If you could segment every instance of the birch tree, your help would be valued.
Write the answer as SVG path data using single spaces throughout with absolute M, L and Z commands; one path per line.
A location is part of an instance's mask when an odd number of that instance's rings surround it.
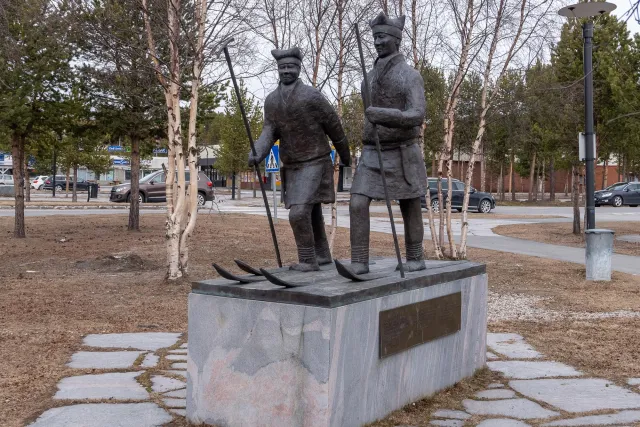
M 548 0 L 544 0 L 540 3 L 531 5 L 530 0 L 518 0 L 512 5 L 506 0 L 499 0 L 495 13 L 493 30 L 491 34 L 491 40 L 483 74 L 483 87 L 481 97 L 481 110 L 477 134 L 473 143 L 465 181 L 461 226 L 461 239 L 459 257 L 465 259 L 467 252 L 468 216 L 469 198 L 472 178 L 476 160 L 476 156 L 481 145 L 486 128 L 487 113 L 492 106 L 498 91 L 489 92 L 491 83 L 492 68 L 498 45 L 512 20 L 510 14 L 516 14 L 515 31 L 504 38 L 511 41 L 505 54 L 502 56 L 497 80 L 501 80 L 507 71 L 511 62 L 514 57 L 539 29 L 539 24 L 549 13 L 552 2 Z M 528 26 L 525 31 L 525 24 L 530 21 Z M 535 155 L 533 163 L 535 164 Z
M 191 2 L 180 0 L 167 0 L 164 9 L 157 4 L 150 5 L 149 0 L 141 0 L 150 61 L 164 94 L 167 114 L 168 162 L 166 169 L 166 196 L 167 200 L 166 235 L 168 262 L 167 279 L 174 280 L 187 275 L 189 255 L 188 246 L 189 239 L 195 227 L 197 214 L 197 189 L 198 174 L 196 168 L 198 152 L 196 137 L 199 93 L 205 69 L 205 53 L 212 56 L 218 44 L 233 34 L 241 34 L 248 10 L 243 3 L 230 0 L 210 3 L 206 0 L 195 0 Z M 188 122 L 186 128 L 186 146 L 183 141 L 184 127 L 181 115 L 181 93 L 188 93 Z M 191 175 L 188 187 L 185 178 L 186 167 Z

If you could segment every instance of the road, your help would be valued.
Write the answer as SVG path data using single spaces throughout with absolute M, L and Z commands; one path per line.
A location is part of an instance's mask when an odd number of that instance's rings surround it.
M 499 206 L 494 210 L 495 218 L 478 217 L 474 219 L 474 213 L 469 214 L 469 224 L 468 247 L 494 250 L 584 264 L 584 249 L 536 242 L 502 236 L 493 233 L 492 229 L 499 225 L 536 223 L 543 222 L 572 222 L 572 207 L 525 207 Z M 206 207 L 200 210 L 200 214 L 237 213 L 260 215 L 266 215 L 258 199 L 245 199 L 241 201 L 233 201 L 222 198 L 212 207 L 208 202 Z M 128 209 L 88 209 L 25 209 L 25 217 L 61 215 L 79 216 L 86 215 L 128 215 Z M 601 207 L 596 209 L 596 222 L 629 221 L 640 221 L 640 208 L 623 207 L 623 208 Z M 640 274 L 640 257 L 613 254 L 612 265 L 614 270 L 634 274 Z M 388 218 L 377 216 L 371 218 L 371 230 L 390 234 L 392 232 Z M 349 212 L 348 205 L 339 205 L 338 210 L 338 226 L 349 228 Z M 460 241 L 460 220 L 452 220 L 452 227 L 455 240 Z M 500 215 L 535 215 L 539 218 L 503 219 Z M 144 209 L 144 204 L 141 210 L 141 215 L 164 213 L 163 209 Z M 371 211 L 377 213 L 387 213 L 385 205 L 373 205 Z M 393 206 L 395 222 L 401 225 L 402 221 L 398 206 Z M 288 211 L 280 206 L 277 213 L 280 220 L 287 219 Z M 13 216 L 13 209 L 0 209 L 0 216 Z M 330 222 L 330 208 L 324 207 L 325 221 Z M 430 239 L 429 229 L 425 219 L 425 238 Z M 396 228 L 402 235 L 402 226 Z

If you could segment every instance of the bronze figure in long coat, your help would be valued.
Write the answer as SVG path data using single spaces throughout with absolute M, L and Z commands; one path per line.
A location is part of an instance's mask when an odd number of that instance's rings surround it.
M 320 265 L 332 261 L 326 237 L 321 203 L 334 203 L 335 197 L 330 138 L 344 165 L 350 162 L 348 143 L 337 113 L 320 91 L 301 82 L 299 76 L 302 56 L 298 47 L 287 50 L 275 50 L 271 52 L 278 62 L 280 83 L 277 89 L 268 95 L 264 107 L 265 113 L 263 130 L 256 143 L 257 157 L 250 156 L 249 161 L 252 165 L 265 159 L 276 141 L 280 141 L 281 174 L 283 185 L 285 207 L 290 209 L 289 218 L 297 245 L 299 262 L 291 268 L 302 271 L 318 270 Z
M 405 16 L 392 20 L 382 13 L 370 23 L 378 56 L 373 69 L 368 74 L 371 87 L 371 106 L 366 110 L 362 155 L 356 171 L 351 189 L 350 220 L 352 259 L 351 268 L 357 273 L 368 273 L 369 251 L 369 207 L 372 199 L 385 199 L 375 144 L 376 130 L 381 146 L 384 171 L 390 199 L 399 200 L 403 218 L 407 263 L 405 269 L 410 272 L 425 268 L 422 246 L 424 232 L 420 199 L 427 191 L 427 175 L 420 143 L 421 127 L 425 119 L 426 109 L 423 80 L 419 72 L 408 65 L 403 55 L 398 52 Z

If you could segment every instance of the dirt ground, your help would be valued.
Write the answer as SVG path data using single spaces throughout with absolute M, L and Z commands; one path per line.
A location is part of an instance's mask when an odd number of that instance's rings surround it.
M 515 215 L 491 213 L 485 214 L 473 212 L 468 212 L 468 219 L 483 219 L 506 220 L 522 220 L 533 219 L 556 218 L 564 218 L 560 216 L 542 215 Z M 371 217 L 388 218 L 388 214 L 386 213 L 375 212 L 370 214 Z M 462 220 L 462 214 L 454 211 L 451 215 L 452 220 Z M 394 213 L 394 220 L 397 221 L 402 220 L 402 215 Z M 422 213 L 424 219 L 428 219 L 429 217 L 426 211 Z M 439 220 L 439 214 L 434 212 L 434 219 Z
M 546 223 L 519 225 L 505 225 L 494 228 L 493 232 L 500 235 L 552 244 L 576 247 L 585 247 L 584 234 L 576 235 L 572 234 L 572 223 L 566 222 L 564 223 Z M 640 243 L 627 242 L 618 240 L 617 238 L 624 235 L 635 234 L 640 234 L 640 222 L 599 222 L 596 227 L 604 229 L 610 229 L 615 231 L 614 252 L 617 253 L 635 256 L 640 256 Z
M 249 260 L 256 266 L 274 266 L 273 254 L 265 218 L 231 214 L 201 215 L 190 248 L 190 278 L 178 283 L 165 283 L 164 223 L 162 214 L 143 215 L 141 221 L 142 232 L 126 232 L 127 215 L 27 217 L 27 239 L 12 238 L 13 217 L 0 218 L 0 366 L 0 426 L 21 426 L 31 421 L 47 408 L 61 404 L 52 400 L 58 380 L 73 373 L 65 364 L 73 353 L 81 347 L 82 336 L 91 333 L 161 331 L 185 332 L 187 328 L 187 296 L 190 290 L 190 281 L 216 277 L 210 266 L 213 260 L 231 268 L 234 257 Z M 549 311 L 604 312 L 620 310 L 637 310 L 640 305 L 640 277 L 616 273 L 609 284 L 594 284 L 583 281 L 584 270 L 578 265 L 484 250 L 469 249 L 469 259 L 487 264 L 491 291 L 498 295 L 517 294 L 545 297 L 538 308 Z M 613 319 L 551 322 L 513 320 L 490 323 L 489 330 L 519 332 L 542 353 L 593 374 L 621 380 L 625 376 L 640 376 L 640 341 L 636 338 L 640 319 Z M 495 380 L 495 374 L 484 371 L 432 398 L 416 403 L 374 425 L 381 427 L 403 424 L 427 426 L 429 413 L 440 405 L 452 407 Z M 280 221 L 277 227 L 283 262 L 295 261 L 295 249 L 290 227 L 286 221 Z M 372 255 L 394 255 L 390 235 L 372 233 Z M 348 258 L 348 229 L 339 229 L 334 257 Z M 176 419 L 172 426 L 185 426 L 184 420 Z

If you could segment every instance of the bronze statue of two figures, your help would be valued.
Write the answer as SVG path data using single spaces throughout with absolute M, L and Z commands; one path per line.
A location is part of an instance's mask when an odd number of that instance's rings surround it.
M 370 23 L 378 56 L 372 69 L 364 76 L 370 88 L 362 84 L 362 94 L 370 90 L 372 106 L 366 107 L 362 154 L 351 187 L 350 222 L 351 264 L 346 266 L 336 261 L 339 273 L 354 279 L 366 276 L 369 271 L 370 204 L 372 200 L 384 200 L 386 191 L 390 200 L 399 200 L 404 226 L 406 261 L 402 266 L 404 271 L 417 271 L 425 268 L 422 245 L 424 232 L 420 199 L 427 191 L 427 178 L 420 142 L 421 129 L 426 111 L 423 80 L 420 74 L 408 65 L 399 50 L 405 18 L 391 19 L 382 13 Z M 268 95 L 264 108 L 264 126 L 255 146 L 255 153 L 249 155 L 249 164 L 254 167 L 266 158 L 275 142 L 280 140 L 281 172 L 285 206 L 289 210 L 289 219 L 295 238 L 298 254 L 298 263 L 291 266 L 292 270 L 305 272 L 319 270 L 321 265 L 333 262 L 327 241 L 321 204 L 334 203 L 335 197 L 329 138 L 345 166 L 350 166 L 350 153 L 347 139 L 336 111 L 318 90 L 301 82 L 299 78 L 302 56 L 298 47 L 286 50 L 273 50 L 272 54 L 277 62 L 280 81 L 277 89 Z M 375 150 L 378 139 L 380 151 Z

